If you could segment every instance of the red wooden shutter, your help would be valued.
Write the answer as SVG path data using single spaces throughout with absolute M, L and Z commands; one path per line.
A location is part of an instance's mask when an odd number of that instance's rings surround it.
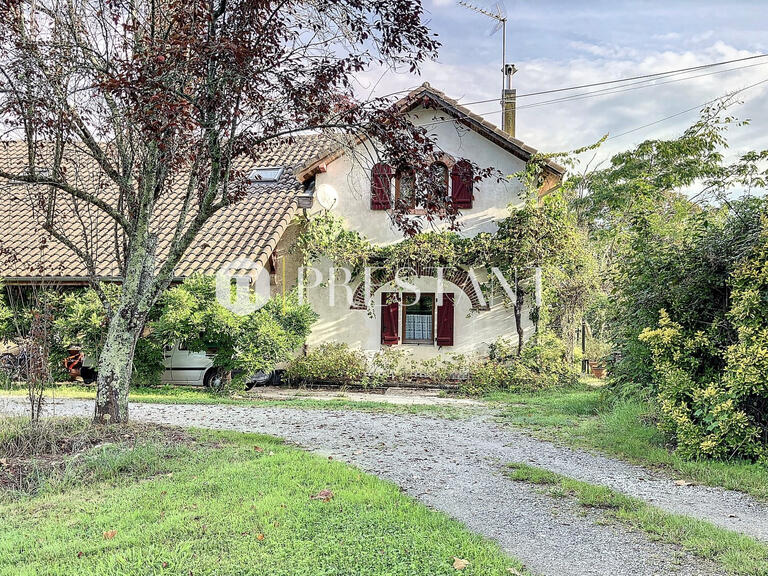
M 461 160 L 453 166 L 451 173 L 451 200 L 455 207 L 465 209 L 472 208 L 473 196 L 473 170 L 471 164 L 466 160 Z
M 391 202 L 390 200 L 391 190 L 392 167 L 386 164 L 379 163 L 372 166 L 371 177 L 371 210 L 389 210 Z
M 454 346 L 454 293 L 444 293 L 442 297 L 442 304 L 437 307 L 437 333 L 436 342 L 438 346 Z
M 381 293 L 381 344 L 390 346 L 397 344 L 399 340 L 398 334 L 399 304 L 397 301 L 389 302 L 390 296 L 395 297 L 395 294 L 385 293 Z

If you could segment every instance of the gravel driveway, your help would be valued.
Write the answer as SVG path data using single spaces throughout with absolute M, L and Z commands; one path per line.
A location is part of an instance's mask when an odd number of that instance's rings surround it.
M 471 529 L 496 540 L 506 551 L 522 560 L 534 573 L 556 576 L 587 575 L 713 575 L 721 572 L 717 567 L 616 523 L 606 523 L 600 513 L 585 510 L 566 499 L 554 499 L 525 484 L 508 481 L 500 472 L 504 462 L 525 462 L 595 484 L 603 484 L 667 510 L 706 519 L 718 525 L 768 541 L 768 507 L 741 493 L 699 486 L 677 486 L 673 480 L 647 470 L 618 461 L 531 438 L 517 431 L 499 428 L 489 418 L 477 417 L 465 420 L 448 420 L 423 416 L 282 408 L 211 405 L 162 405 L 132 404 L 131 417 L 138 420 L 177 425 L 264 433 L 279 436 L 315 452 L 346 461 L 400 485 L 409 494 L 465 523 Z M 45 409 L 58 415 L 91 415 L 93 401 L 58 400 Z M 0 412 L 20 413 L 27 409 L 22 399 L 0 399 Z

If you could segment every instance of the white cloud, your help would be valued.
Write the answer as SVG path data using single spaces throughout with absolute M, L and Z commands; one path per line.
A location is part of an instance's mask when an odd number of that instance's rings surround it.
M 607 133 L 616 135 L 665 118 L 761 80 L 768 78 L 768 59 L 729 65 L 686 75 L 700 77 L 678 82 L 656 81 L 653 87 L 639 88 L 600 96 L 536 106 L 540 102 L 597 90 L 603 87 L 535 97 L 525 97 L 527 93 L 654 73 L 750 56 L 756 53 L 716 41 L 695 51 L 666 49 L 642 54 L 631 51 L 607 51 L 601 54 L 576 53 L 566 60 L 536 59 L 516 61 L 519 72 L 513 77 L 518 96 L 517 136 L 538 149 L 548 151 L 568 150 L 594 142 Z M 485 100 L 495 101 L 471 106 L 474 111 L 485 115 L 489 121 L 499 124 L 500 112 L 496 99 L 500 94 L 502 79 L 494 64 L 428 62 L 422 68 L 422 77 L 387 73 L 380 79 L 371 72 L 360 79 L 369 88 L 376 84 L 374 92 L 380 94 L 412 88 L 425 81 L 464 103 Z M 731 156 L 749 149 L 768 148 L 768 107 L 760 104 L 768 92 L 767 83 L 743 92 L 744 105 L 733 108 L 732 113 L 741 118 L 752 118 L 750 126 L 734 129 L 731 135 Z M 697 109 L 687 113 L 607 142 L 598 154 L 604 159 L 647 138 L 675 137 L 696 119 Z M 735 68 L 742 69 L 709 75 L 702 74 Z

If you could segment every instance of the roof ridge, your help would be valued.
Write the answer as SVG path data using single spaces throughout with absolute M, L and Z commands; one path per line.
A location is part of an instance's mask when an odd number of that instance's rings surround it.
M 529 155 L 533 156 L 540 153 L 538 150 L 528 145 L 523 141 L 509 134 L 497 126 L 458 102 L 458 101 L 448 96 L 442 91 L 433 87 L 429 82 L 424 82 L 396 103 L 405 111 L 415 108 L 413 99 L 422 95 L 426 92 L 444 101 L 449 106 L 443 107 L 449 110 L 451 108 L 478 123 L 484 128 L 491 131 L 508 142 L 518 147 Z M 564 174 L 565 168 L 551 160 L 547 159 L 547 165 L 560 175 Z M 461 122 L 461 117 L 456 119 Z

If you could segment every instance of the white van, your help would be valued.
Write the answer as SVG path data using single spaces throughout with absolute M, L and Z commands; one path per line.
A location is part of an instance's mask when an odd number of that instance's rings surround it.
M 224 374 L 224 370 L 214 365 L 215 351 L 190 351 L 184 343 L 178 343 L 171 346 L 166 346 L 163 350 L 163 361 L 164 369 L 160 379 L 163 384 L 198 386 L 210 387 L 215 389 L 221 387 Z M 78 346 L 72 346 L 67 350 L 68 355 L 65 366 L 73 378 L 81 377 L 87 384 L 96 380 L 95 363 L 88 357 L 84 357 Z M 246 390 L 258 385 L 266 385 L 271 383 L 275 374 L 259 371 L 246 380 Z M 3 367 L 7 363 L 4 355 L 2 355 Z M 9 352 L 8 357 L 13 357 Z

